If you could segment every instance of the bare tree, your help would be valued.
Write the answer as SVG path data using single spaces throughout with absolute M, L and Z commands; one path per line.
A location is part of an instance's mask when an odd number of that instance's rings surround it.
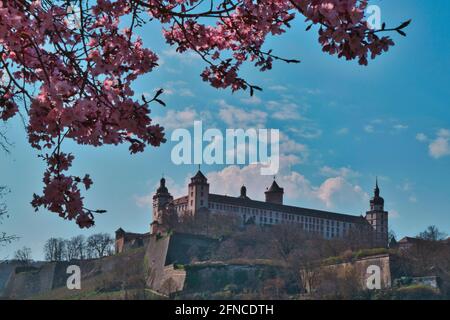
M 60 238 L 49 238 L 45 244 L 44 248 L 44 252 L 46 260 L 51 261 L 62 261 L 65 259 L 67 255 L 66 250 L 66 243 L 64 239 Z
M 105 233 L 97 233 L 99 234 L 94 234 L 88 237 L 87 242 L 87 246 L 90 258 L 98 258 L 112 254 L 112 246 L 114 242 L 113 238 L 109 234 Z
M 17 250 L 14 255 L 14 259 L 18 261 L 22 264 L 26 265 L 31 263 L 32 261 L 32 256 L 31 258 L 32 253 L 31 249 L 27 247 L 23 247 L 23 248 Z
M 438 241 L 443 240 L 446 238 L 446 234 L 445 232 L 441 232 L 435 225 L 431 225 L 424 231 L 419 234 L 418 237 L 419 238 L 426 240 L 433 241 Z
M 7 218 L 9 217 L 7 207 L 5 202 L 4 201 L 4 197 L 9 191 L 7 187 L 5 186 L 0 186 L 0 224 L 2 223 L 2 219 L 6 217 Z M 7 243 L 11 243 L 12 241 L 17 239 L 19 237 L 12 235 L 8 235 L 7 233 L 0 230 L 0 246 L 3 245 Z
M 87 245 L 85 237 L 82 235 L 78 235 L 80 236 L 75 236 L 68 240 L 66 240 L 66 259 L 69 261 L 76 259 L 82 260 L 86 258 L 87 254 L 87 249 L 86 247 Z

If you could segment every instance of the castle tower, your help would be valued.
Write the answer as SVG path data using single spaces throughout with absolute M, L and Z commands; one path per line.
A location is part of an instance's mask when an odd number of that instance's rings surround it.
M 153 197 L 153 216 L 152 229 L 152 233 L 155 233 L 156 229 L 162 222 L 162 214 L 167 204 L 171 202 L 173 199 L 172 195 L 169 192 L 165 184 L 166 181 L 163 177 L 160 181 L 160 185 L 156 191 Z
M 247 195 L 247 190 L 245 186 L 243 185 L 240 190 L 240 194 L 239 198 L 244 199 L 250 199 Z
M 375 245 L 382 247 L 387 247 L 388 243 L 388 212 L 384 210 L 384 199 L 380 195 L 380 190 L 378 186 L 378 182 L 376 179 L 376 185 L 374 191 L 374 195 L 370 201 L 370 211 L 366 211 L 366 219 L 372 227 L 374 232 L 375 238 L 374 236 Z
M 280 187 L 279 186 L 274 179 L 273 183 L 267 191 L 265 191 L 265 201 L 270 203 L 283 204 L 283 199 L 284 189 Z
M 188 186 L 188 211 L 194 214 L 201 208 L 208 208 L 209 186 L 207 179 L 204 175 L 199 169 L 195 176 L 191 177 L 191 182 Z

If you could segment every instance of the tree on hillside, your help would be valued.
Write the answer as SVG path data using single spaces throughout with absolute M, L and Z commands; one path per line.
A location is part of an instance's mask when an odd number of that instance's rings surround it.
M 87 242 L 87 248 L 90 258 L 100 258 L 112 254 L 113 250 L 112 246 L 114 242 L 113 238 L 109 234 L 105 233 L 98 233 L 92 235 L 88 237 Z
M 66 240 L 66 245 L 65 243 L 66 251 L 66 260 L 70 261 L 76 259 L 82 260 L 86 258 L 87 256 L 87 243 L 85 237 L 82 235 L 78 235 L 80 236 L 75 236 L 68 240 Z
M 416 236 L 421 239 L 433 241 L 437 241 L 444 240 L 446 237 L 447 236 L 445 232 L 441 232 L 436 226 L 432 225 L 431 225 L 424 231 L 418 234 L 420 235 Z
M 32 253 L 31 249 L 27 247 L 23 247 L 15 252 L 14 257 L 14 259 L 25 265 L 26 265 L 32 262 Z
M 81 228 L 94 225 L 94 215 L 105 210 L 92 210 L 84 204 L 81 189 L 89 189 L 92 183 L 90 175 L 74 176 L 68 172 L 75 156 L 63 150 L 64 142 L 71 140 L 79 144 L 95 146 L 129 144 L 130 153 L 142 152 L 148 145 L 156 147 L 165 142 L 164 129 L 150 118 L 150 103 L 166 104 L 159 99 L 163 90 L 158 90 L 153 97 L 136 98 L 131 86 L 138 77 L 154 70 L 158 65 L 158 56 L 144 45 L 135 32 L 147 22 L 162 23 L 164 39 L 180 53 L 195 52 L 207 66 L 201 74 L 202 79 L 216 88 L 230 88 L 234 91 L 249 89 L 251 94 L 260 88 L 240 76 L 240 70 L 245 62 L 251 62 L 261 71 L 270 70 L 274 60 L 296 63 L 297 59 L 283 58 L 263 46 L 268 36 L 283 34 L 296 16 L 302 16 L 308 25 L 307 30 L 316 30 L 323 51 L 348 60 L 356 60 L 363 66 L 395 44 L 390 37 L 380 35 L 393 30 L 405 36 L 404 30 L 409 21 L 394 28 L 373 29 L 366 21 L 367 0 L 268 0 L 264 1 L 220 0 L 202 5 L 203 1 L 87 0 L 0 0 L 0 119 L 7 121 L 18 115 L 25 119 L 28 139 L 31 146 L 39 152 L 47 167 L 44 173 L 42 195 L 33 195 L 32 206 L 36 209 L 45 208 L 65 219 L 74 220 Z M 128 28 L 121 27 L 127 22 Z
M 49 239 L 48 239 L 44 246 L 44 251 L 45 259 L 48 261 L 52 261 L 52 262 L 65 260 L 66 256 L 66 243 L 64 239 L 60 238 L 51 238 Z

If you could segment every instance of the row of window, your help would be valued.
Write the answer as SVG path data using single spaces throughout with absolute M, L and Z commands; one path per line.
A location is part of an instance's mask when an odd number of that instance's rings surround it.
M 349 230 L 342 230 L 342 234 L 339 227 L 335 227 L 337 228 L 327 226 L 325 230 L 323 225 L 321 226 L 313 224 L 306 224 L 300 223 L 300 228 L 308 232 L 319 233 L 323 235 L 324 237 L 329 238 L 336 238 L 341 236 L 347 232 Z M 268 225 L 274 224 L 278 224 L 279 223 L 278 219 L 269 218 L 261 216 L 259 218 L 259 224 Z
M 353 225 L 350 223 L 312 217 L 298 215 L 281 212 L 275 212 L 268 210 L 236 206 L 219 203 L 214 203 L 210 202 L 208 206 L 212 210 L 214 210 L 231 213 L 241 213 L 244 218 L 249 214 L 255 217 L 259 217 L 259 223 L 275 224 L 278 223 L 278 218 L 282 221 L 289 221 L 299 223 L 305 226 L 304 228 L 310 231 L 317 231 L 322 233 L 326 230 L 332 236 L 340 233 L 341 229 L 344 233 Z

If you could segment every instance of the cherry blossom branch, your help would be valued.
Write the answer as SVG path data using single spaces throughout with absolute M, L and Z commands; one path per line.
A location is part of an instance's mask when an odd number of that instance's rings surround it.
M 89 189 L 92 183 L 90 176 L 78 177 L 68 173 L 74 159 L 74 155 L 62 151 L 67 138 L 79 144 L 96 146 L 128 144 L 130 153 L 143 152 L 147 146 L 156 147 L 165 142 L 164 128 L 154 123 L 150 116 L 150 105 L 154 103 L 165 106 L 161 98 L 162 90 L 158 90 L 152 99 L 137 99 L 132 85 L 138 77 L 154 70 L 158 65 L 158 56 L 143 45 L 143 41 L 134 33 L 148 21 L 161 23 L 166 42 L 182 54 L 190 50 L 199 55 L 206 65 L 201 74 L 202 79 L 216 88 L 229 88 L 233 91 L 249 89 L 251 95 L 262 88 L 247 82 L 240 74 L 240 67 L 249 61 L 262 71 L 271 69 L 274 60 L 297 64 L 299 59 L 287 59 L 273 53 L 271 49 L 263 48 L 267 37 L 284 34 L 297 15 L 303 16 L 309 24 L 307 31 L 318 25 L 318 39 L 324 52 L 349 60 L 356 60 L 363 66 L 395 44 L 389 36 L 378 37 L 379 33 L 396 32 L 403 36 L 409 21 L 395 28 L 372 30 L 364 19 L 364 10 L 368 4 L 367 0 L 134 0 L 0 0 L 0 78 L 9 78 L 0 83 L 0 120 L 6 121 L 19 114 L 25 123 L 30 145 L 37 150 L 47 166 L 44 173 L 42 194 L 33 196 L 32 206 L 36 209 L 44 208 L 65 219 L 74 220 L 81 228 L 94 225 L 94 215 L 105 211 L 87 209 L 80 189 Z M 130 17 L 129 28 L 121 29 L 121 22 Z M 79 17 L 74 25 L 69 18 Z M 80 11 L 74 12 L 75 5 Z

